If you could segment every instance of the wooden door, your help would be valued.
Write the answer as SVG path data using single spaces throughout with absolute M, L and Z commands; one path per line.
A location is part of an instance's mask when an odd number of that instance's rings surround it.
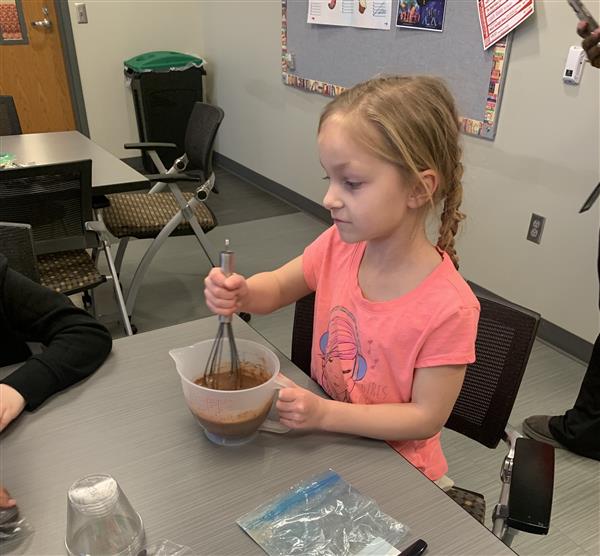
M 65 67 L 57 16 L 53 0 L 22 0 L 20 5 L 23 10 L 27 36 L 29 40 L 27 44 L 0 44 L 0 94 L 13 96 L 17 109 L 23 133 L 75 130 L 76 127 Z M 44 6 L 48 9 L 47 17 L 51 23 L 51 27 L 47 28 L 33 26 L 31 21 L 44 20 Z

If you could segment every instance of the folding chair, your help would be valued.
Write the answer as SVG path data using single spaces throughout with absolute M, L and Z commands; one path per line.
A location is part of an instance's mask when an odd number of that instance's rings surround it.
M 111 234 L 120 239 L 115 265 L 119 273 L 129 238 L 154 238 L 137 268 L 126 295 L 126 307 L 128 315 L 132 315 L 136 299 L 145 274 L 153 258 L 169 236 L 188 235 L 194 234 L 212 266 L 218 265 L 218 253 L 205 236 L 217 225 L 216 218 L 204 202 L 214 187 L 215 177 L 212 167 L 212 156 L 215 137 L 224 115 L 222 108 L 196 101 L 187 126 L 185 140 L 185 152 L 168 171 L 156 153 L 156 148 L 177 147 L 172 143 L 137 143 L 124 145 L 128 149 L 139 149 L 148 153 L 160 173 L 146 177 L 154 184 L 148 193 L 123 193 L 106 195 L 107 202 L 99 205 L 99 220 L 103 221 Z M 182 191 L 177 185 L 186 182 L 196 184 L 195 193 Z M 194 174 L 183 173 L 189 162 L 195 169 Z M 170 192 L 162 192 L 166 185 Z
M 29 224 L 32 231 L 37 267 L 41 284 L 67 295 L 90 290 L 111 278 L 120 314 L 126 334 L 132 334 L 119 281 L 112 260 L 109 242 L 105 227 L 99 222 L 92 220 L 91 194 L 91 160 L 0 170 L 0 221 Z M 101 275 L 85 248 L 99 248 L 104 251 L 111 276 Z
M 446 426 L 490 448 L 495 448 L 501 439 L 507 443 L 509 451 L 502 465 L 500 499 L 494 510 L 492 532 L 509 546 L 517 530 L 538 534 L 547 534 L 549 529 L 554 479 L 554 449 L 549 445 L 525 438 L 507 424 L 535 338 L 540 318 L 539 314 L 515 305 L 479 296 L 481 312 L 476 341 L 476 362 L 468 366 L 463 386 Z M 291 361 L 310 376 L 314 307 L 314 293 L 296 302 L 292 338 Z M 483 524 L 485 514 L 485 502 L 482 494 L 454 487 L 446 493 Z

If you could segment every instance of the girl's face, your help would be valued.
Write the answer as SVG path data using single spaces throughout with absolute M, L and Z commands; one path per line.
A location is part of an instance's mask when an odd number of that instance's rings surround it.
M 410 213 L 409 201 L 411 188 L 397 167 L 370 154 L 356 142 L 352 138 L 343 116 L 332 114 L 322 126 L 318 138 L 318 146 L 321 163 L 327 175 L 329 186 L 323 201 L 324 206 L 329 210 L 342 239 L 349 243 L 361 241 L 385 240 L 402 230 L 414 225 L 414 215 Z

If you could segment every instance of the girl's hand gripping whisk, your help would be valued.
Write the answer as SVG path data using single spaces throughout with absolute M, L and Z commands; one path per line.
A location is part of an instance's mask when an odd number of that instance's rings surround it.
M 204 374 L 207 386 L 214 389 L 240 389 L 240 363 L 231 323 L 232 318 L 231 313 L 228 314 L 219 314 L 219 327 L 206 365 Z M 229 249 L 229 240 L 225 240 L 225 250 L 220 252 L 220 262 L 222 274 L 227 278 L 234 273 L 234 252 Z M 220 378 L 225 379 L 226 387 L 220 383 Z

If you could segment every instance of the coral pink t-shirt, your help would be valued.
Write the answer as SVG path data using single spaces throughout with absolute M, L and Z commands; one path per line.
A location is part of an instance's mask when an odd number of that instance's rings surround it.
M 475 340 L 479 315 L 479 302 L 457 270 L 446 253 L 441 253 L 440 264 L 414 289 L 398 298 L 383 302 L 368 301 L 363 295 L 358 284 L 358 269 L 366 247 L 364 242 L 349 244 L 342 241 L 334 225 L 306 248 L 303 255 L 303 270 L 307 285 L 316 292 L 311 375 L 332 398 L 341 401 L 364 404 L 410 402 L 414 372 L 416 368 L 469 364 L 475 360 Z M 438 433 L 429 439 L 409 441 L 388 441 L 390 445 L 433 481 L 446 474 L 447 468 Z

